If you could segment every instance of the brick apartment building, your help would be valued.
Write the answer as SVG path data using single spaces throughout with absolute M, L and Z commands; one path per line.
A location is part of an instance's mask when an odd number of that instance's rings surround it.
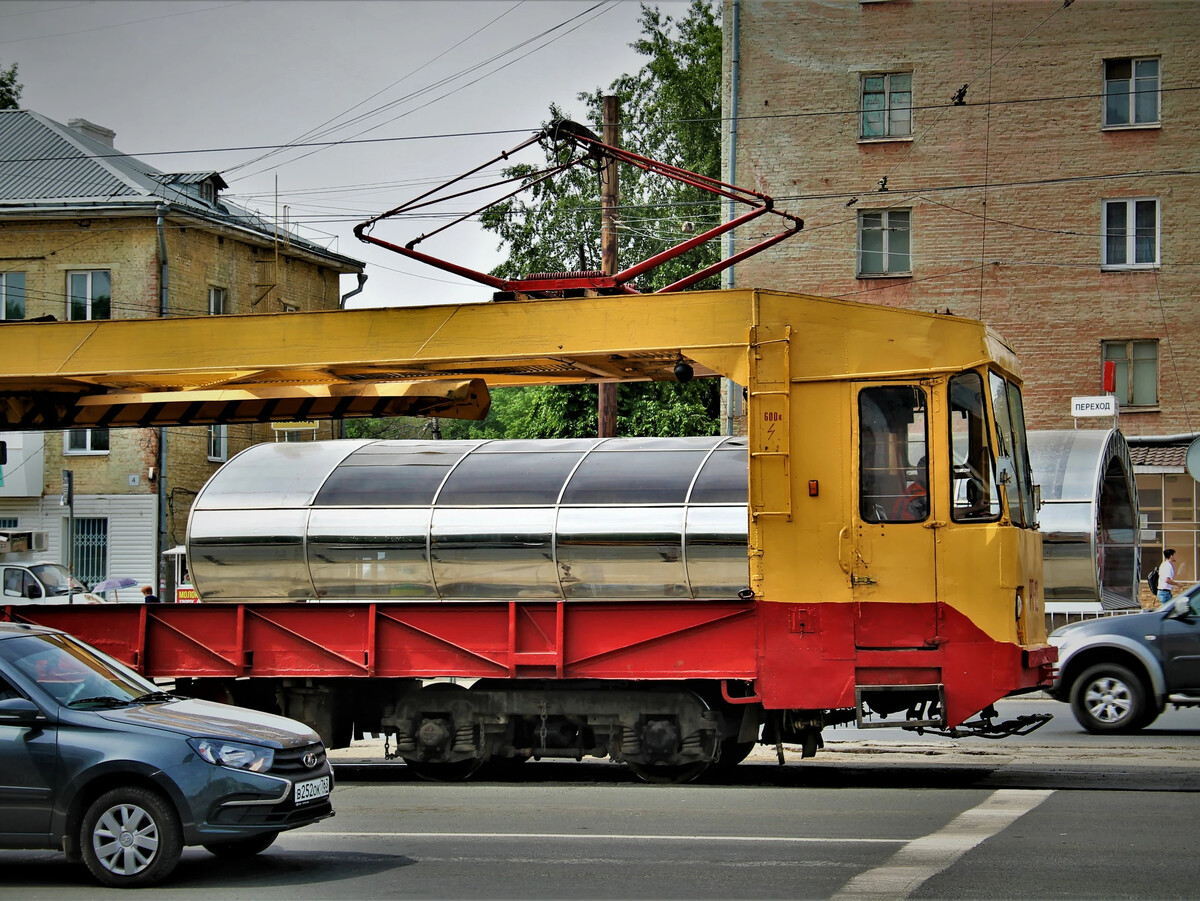
M 79 119 L 64 126 L 28 110 L 0 111 L 0 322 L 49 317 L 59 320 L 193 316 L 338 309 L 340 274 L 361 272 L 364 264 L 287 232 L 219 196 L 226 185 L 217 172 L 166 174 L 113 148 L 114 132 Z M 284 433 L 268 424 L 156 429 L 78 429 L 61 432 L 11 432 L 0 435 L 7 445 L 8 461 L 0 470 L 0 528 L 47 532 L 46 558 L 68 563 L 68 509 L 60 504 L 64 469 L 74 474 L 75 573 L 90 585 L 103 578 L 126 577 L 161 587 L 160 552 L 182 541 L 192 497 L 222 462 L 249 444 L 285 437 L 331 437 L 328 422 L 319 429 Z
M 724 36 L 724 159 L 728 180 L 764 191 L 807 222 L 803 234 L 736 267 L 735 282 L 980 318 L 1011 342 L 1026 367 L 1026 416 L 1032 429 L 1071 429 L 1071 397 L 1102 394 L 1103 362 L 1116 363 L 1119 427 L 1131 441 L 1143 520 L 1143 572 L 1154 565 L 1164 544 L 1178 549 L 1184 579 L 1197 578 L 1197 483 L 1183 470 L 1186 447 L 1200 432 L 1200 327 L 1197 323 L 1200 225 L 1200 84 L 1200 5 L 1188 0 L 952 0 L 724 0 Z M 1080 420 L 1080 428 L 1111 427 L 1112 420 Z

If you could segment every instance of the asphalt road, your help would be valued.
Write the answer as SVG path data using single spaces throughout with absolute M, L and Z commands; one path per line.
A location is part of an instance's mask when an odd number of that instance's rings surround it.
M 173 879 L 150 895 L 204 899 L 539 898 L 1154 898 L 1195 896 L 1194 861 L 1186 846 L 1192 824 L 1200 820 L 1200 710 L 1170 711 L 1144 735 L 1118 738 L 1091 737 L 1077 728 L 1065 705 L 1032 700 L 1004 703 L 1020 713 L 1036 704 L 1061 716 L 1034 735 L 1002 741 L 916 737 L 894 730 L 829 730 L 826 750 L 811 761 L 787 751 L 788 765 L 779 767 L 772 752 L 756 753 L 725 782 L 663 787 L 638 783 L 624 767 L 606 762 L 530 762 L 502 780 L 440 785 L 419 780 L 402 766 L 370 766 L 350 761 L 376 749 L 368 745 L 342 752 L 333 819 L 280 837 L 274 847 L 250 862 L 219 862 L 202 850 L 187 850 Z M 51 852 L 0 852 L 0 897 L 88 899 L 113 896 Z

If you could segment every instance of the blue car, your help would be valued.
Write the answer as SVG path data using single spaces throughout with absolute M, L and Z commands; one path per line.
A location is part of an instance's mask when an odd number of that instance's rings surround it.
M 280 832 L 330 818 L 333 777 L 322 743 L 310 728 L 291 719 L 231 706 L 182 698 L 167 693 L 118 662 L 59 630 L 0 622 L 0 848 L 62 849 L 71 861 L 82 860 L 99 883 L 127 888 L 154 884 L 173 872 L 184 846 L 200 845 L 217 856 L 247 856 L 265 850 Z

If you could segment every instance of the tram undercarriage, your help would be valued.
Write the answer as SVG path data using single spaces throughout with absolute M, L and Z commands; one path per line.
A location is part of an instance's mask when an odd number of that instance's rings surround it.
M 436 682 L 402 692 L 385 711 L 381 725 L 387 740 L 387 756 L 402 758 L 423 777 L 439 780 L 466 779 L 485 765 L 502 765 L 546 758 L 570 759 L 607 758 L 627 764 L 641 779 L 654 782 L 687 782 L 711 767 L 732 767 L 743 761 L 759 740 L 799 742 L 806 757 L 816 753 L 825 719 L 821 712 L 766 713 L 759 704 L 733 705 L 719 701 L 712 686 L 705 683 L 549 683 L 521 686 L 494 680 L 479 680 L 469 687 L 446 682 Z

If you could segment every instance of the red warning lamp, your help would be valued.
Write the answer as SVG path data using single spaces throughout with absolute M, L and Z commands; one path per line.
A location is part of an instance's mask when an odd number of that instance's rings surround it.
M 1116 366 L 1115 361 L 1105 361 L 1103 365 L 1103 391 L 1110 393 L 1115 392 L 1116 382 Z

